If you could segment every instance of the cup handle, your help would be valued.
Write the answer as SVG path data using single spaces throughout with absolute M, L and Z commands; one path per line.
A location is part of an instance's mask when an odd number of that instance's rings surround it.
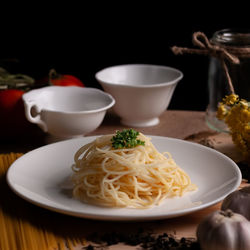
M 24 101 L 25 110 L 25 114 L 28 121 L 30 121 L 32 123 L 38 124 L 42 129 L 45 132 L 49 131 L 48 130 L 46 123 L 41 119 L 41 108 L 35 104 L 31 101 Z M 32 110 L 33 108 L 36 112 L 36 115 L 32 115 Z

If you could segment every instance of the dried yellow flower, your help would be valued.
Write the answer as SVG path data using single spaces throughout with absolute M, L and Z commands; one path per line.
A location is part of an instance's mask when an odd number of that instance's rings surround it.
M 217 112 L 217 118 L 221 120 L 223 120 L 227 114 L 227 110 L 224 104 L 223 103 L 219 103 L 218 109 Z
M 239 101 L 239 96 L 234 94 L 230 94 L 230 95 L 224 97 L 226 98 L 223 98 L 223 103 L 228 106 L 232 106 L 233 105 Z
M 232 136 L 232 139 L 235 145 L 239 148 L 246 160 L 250 162 L 250 106 L 247 101 L 243 99 L 239 99 L 239 95 L 232 94 L 225 97 L 218 107 L 217 112 L 217 119 L 224 120 L 228 127 Z

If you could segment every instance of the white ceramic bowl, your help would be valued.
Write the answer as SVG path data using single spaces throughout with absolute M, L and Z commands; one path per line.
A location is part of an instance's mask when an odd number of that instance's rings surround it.
M 106 68 L 96 73 L 95 77 L 106 92 L 111 94 L 115 99 L 116 103 L 113 108 L 116 114 L 121 117 L 121 123 L 130 126 L 139 127 L 153 126 L 159 124 L 159 117 L 167 108 L 170 102 L 177 83 L 182 79 L 183 75 L 179 70 L 165 66 L 142 64 L 130 64 L 126 65 L 123 65 Z
M 109 94 L 94 88 L 86 88 L 72 86 L 68 87 L 54 86 L 49 86 L 27 92 L 23 96 L 26 117 L 30 122 L 38 124 L 38 125 L 43 131 L 60 138 L 70 138 L 84 135 L 96 129 L 100 125 L 103 120 L 107 110 L 113 106 L 115 102 L 113 97 Z

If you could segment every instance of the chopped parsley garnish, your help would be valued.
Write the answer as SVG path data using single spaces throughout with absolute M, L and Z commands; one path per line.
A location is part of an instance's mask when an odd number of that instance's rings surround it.
M 139 134 L 139 132 L 134 130 L 135 129 L 125 129 L 122 131 L 117 131 L 115 135 L 111 138 L 113 148 L 118 149 L 127 148 L 131 148 L 135 147 L 139 145 L 145 145 L 145 141 L 140 141 L 142 140 L 137 139 L 137 137 Z

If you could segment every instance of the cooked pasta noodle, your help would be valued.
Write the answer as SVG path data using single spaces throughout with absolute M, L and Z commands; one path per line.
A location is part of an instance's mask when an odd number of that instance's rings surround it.
M 185 192 L 197 189 L 196 185 L 192 184 L 189 177 L 175 162 L 169 153 L 159 153 L 152 143 L 151 139 L 140 133 L 138 139 L 145 141 L 145 146 L 141 145 L 131 148 L 113 149 L 111 141 L 112 135 L 101 136 L 92 142 L 85 145 L 76 152 L 74 159 L 75 162 L 72 166 L 73 171 L 72 180 L 74 184 L 73 196 L 83 201 L 88 203 L 111 207 L 121 207 L 144 208 L 148 208 L 154 205 L 159 205 L 165 198 L 169 197 L 182 196 Z

